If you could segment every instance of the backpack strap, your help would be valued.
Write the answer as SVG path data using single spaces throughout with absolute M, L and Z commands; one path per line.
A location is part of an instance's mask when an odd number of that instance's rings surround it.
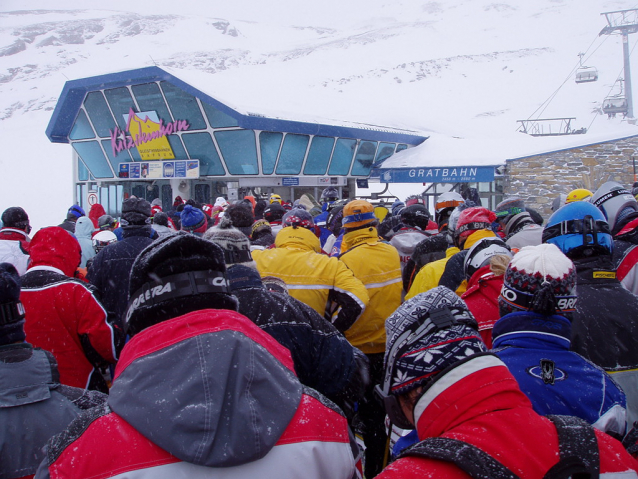
M 461 441 L 449 438 L 437 437 L 424 440 L 404 450 L 398 457 L 414 456 L 418 457 L 436 459 L 453 463 L 465 472 L 475 479 L 519 479 L 517 475 L 512 472 L 501 463 L 474 445 Z
M 561 479 L 565 478 L 582 479 L 597 479 L 600 475 L 600 460 L 597 439 L 593 427 L 585 421 L 579 418 L 570 416 L 549 415 L 545 416 L 554 423 L 558 434 L 560 459 L 545 475 L 543 479 Z

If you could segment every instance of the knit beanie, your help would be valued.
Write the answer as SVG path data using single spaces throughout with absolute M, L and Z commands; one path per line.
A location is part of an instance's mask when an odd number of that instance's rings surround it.
M 405 203 L 406 207 L 417 204 L 425 205 L 425 200 L 422 196 L 418 195 L 411 195 L 406 198 Z
M 164 226 L 168 227 L 169 223 L 168 222 L 169 219 L 167 214 L 163 212 L 157 212 L 153 217 L 153 224 Z
M 268 233 L 272 233 L 272 229 L 270 223 L 264 219 L 257 219 L 253 224 L 251 228 L 251 239 L 256 239 L 262 234 Z
M 391 215 L 394 216 L 398 216 L 401 212 L 402 209 L 405 208 L 405 203 L 397 199 L 393 203 L 391 209 Z
M 228 207 L 225 212 L 225 216 L 227 216 L 232 220 L 232 224 L 247 236 L 250 236 L 252 229 L 252 225 L 254 222 L 254 216 L 252 208 L 249 203 L 238 203 Z
M 301 209 L 292 209 L 283 216 L 282 223 L 283 227 L 289 227 L 287 226 L 298 227 L 302 227 L 310 230 L 314 232 L 314 223 L 313 218 L 310 213 L 305 210 Z
M 390 393 L 397 395 L 404 394 L 419 386 L 434 383 L 438 374 L 459 361 L 488 350 L 479 335 L 477 322 L 462 299 L 448 288 L 440 286 L 419 294 L 403 303 L 386 321 L 387 346 L 385 358 L 386 378 L 390 380 Z
M 473 207 L 463 210 L 459 216 L 454 234 L 455 244 L 460 245 L 473 231 L 486 229 L 491 230 L 492 223 L 496 220 L 495 214 L 491 211 L 482 207 Z
M 25 341 L 24 323 L 25 311 L 20 299 L 20 293 L 21 283 L 19 275 L 15 267 L 9 263 L 0 263 L 0 346 Z
M 151 206 L 149 202 L 141 198 L 132 196 L 122 202 L 122 219 L 121 223 L 125 226 L 130 225 L 144 225 L 150 222 L 151 212 Z
M 225 262 L 227 266 L 232 264 L 241 263 L 252 263 L 253 259 L 250 250 L 250 242 L 244 233 L 233 227 L 233 223 L 226 214 L 220 221 L 218 225 L 211 228 L 204 233 L 203 238 L 211 241 L 221 247 L 224 253 Z
M 68 209 L 67 214 L 67 219 L 70 220 L 75 220 L 80 217 L 85 216 L 85 213 L 83 209 L 78 205 L 73 205 Z
M 129 305 L 124 317 L 126 332 L 131 336 L 150 326 L 190 312 L 208 308 L 237 310 L 237 301 L 229 292 L 223 250 L 217 245 L 200 237 L 179 230 L 174 234 L 156 240 L 144 249 L 137 257 L 132 267 L 129 286 Z
M 512 259 L 505 273 L 503 286 L 498 301 L 501 316 L 517 311 L 533 311 L 546 316 L 557 314 L 565 316 L 575 311 L 576 295 L 576 272 L 572 261 L 560 251 L 556 245 L 544 243 L 540 245 L 523 247 Z
M 491 258 L 497 255 L 504 255 L 512 258 L 512 253 L 510 249 L 500 238 L 492 237 L 487 237 L 480 240 L 469 249 L 464 261 L 465 278 L 469 280 L 479 269 L 488 264 Z
M 186 204 L 180 215 L 181 229 L 193 233 L 195 232 L 202 233 L 206 231 L 207 221 L 203 211 L 193 206 Z
M 512 197 L 502 201 L 496 206 L 495 210 L 496 218 L 505 222 L 506 223 L 514 216 L 518 214 L 526 211 L 524 201 L 520 198 L 516 197 Z
M 28 216 L 24 209 L 20 207 L 10 207 L 5 210 L 2 214 L 1 219 L 4 227 L 15 228 L 22 230 L 24 230 L 30 225 Z
M 273 292 L 287 295 L 289 294 L 287 285 L 283 279 L 273 276 L 266 276 L 262 278 L 262 282 L 264 286 L 269 292 Z
M 374 213 L 374 208 L 372 204 L 365 200 L 355 200 L 348 203 L 344 206 L 342 226 L 347 229 L 350 229 L 376 223 L 377 219 Z

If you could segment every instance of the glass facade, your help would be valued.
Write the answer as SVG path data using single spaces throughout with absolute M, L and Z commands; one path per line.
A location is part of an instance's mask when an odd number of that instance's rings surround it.
M 130 133 L 126 130 L 129 111 L 148 112 L 151 120 L 161 122 L 161 129 L 156 135 L 167 139 L 176 160 L 195 159 L 200 161 L 200 176 L 218 176 L 222 177 L 267 175 L 368 176 L 372 167 L 379 164 L 397 151 L 407 148 L 407 144 L 375 141 L 326 135 L 318 136 L 280 131 L 270 131 L 239 127 L 241 115 L 211 100 L 199 99 L 168 81 L 162 80 L 88 92 L 69 132 L 69 139 L 81 159 L 78 163 L 78 180 L 118 178 L 120 163 L 144 161 L 137 146 L 133 145 Z M 148 135 L 155 131 L 143 123 L 139 130 Z M 308 130 L 317 129 L 313 124 L 307 124 Z M 179 122 L 189 125 L 178 130 Z

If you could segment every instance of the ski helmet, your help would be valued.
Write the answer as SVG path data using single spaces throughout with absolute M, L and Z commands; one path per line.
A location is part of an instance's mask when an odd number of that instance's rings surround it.
M 510 249 L 500 238 L 492 237 L 486 237 L 477 242 L 469 249 L 464 262 L 465 277 L 468 279 L 478 270 L 487 264 L 492 257 L 498 255 L 505 255 L 511 258 L 512 257 L 512 253 Z
M 427 229 L 430 218 L 429 212 L 425 206 L 418 203 L 416 203 L 405 207 L 401 212 L 400 216 L 402 223 L 403 223 L 409 226 L 417 227 L 424 231 Z
M 108 245 L 117 242 L 117 237 L 112 231 L 106 230 L 102 230 L 104 231 L 100 231 L 93 236 L 92 241 L 93 247 L 96 253 L 99 253 L 99 251 Z
M 567 194 L 565 202 L 566 204 L 577 201 L 589 201 L 593 195 L 593 193 L 587 189 L 581 188 L 573 190 Z
M 611 254 L 613 247 L 613 241 L 608 223 L 601 211 L 589 202 L 577 201 L 564 206 L 554 213 L 549 219 L 542 236 L 543 243 L 555 244 L 562 252 L 571 258 L 586 255 L 587 250 L 601 254 Z
M 280 195 L 276 194 L 271 194 L 270 199 L 270 204 L 277 203 L 281 204 L 282 203 L 282 199 Z
M 612 231 L 614 230 L 620 219 L 633 212 L 638 210 L 638 203 L 632 194 L 618 182 L 612 181 L 608 181 L 598 188 L 591 199 L 591 203 L 602 211 Z

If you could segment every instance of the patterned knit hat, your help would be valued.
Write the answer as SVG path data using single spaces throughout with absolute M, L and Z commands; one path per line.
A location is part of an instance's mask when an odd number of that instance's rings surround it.
M 195 232 L 202 233 L 206 231 L 207 221 L 203 211 L 191 205 L 186 204 L 180 215 L 181 225 L 182 230 L 190 232 Z
M 479 336 L 477 322 L 462 299 L 448 288 L 441 286 L 411 298 L 400 306 L 386 321 L 387 340 L 385 362 L 386 379 L 384 383 L 389 385 L 388 393 L 396 395 L 404 394 L 417 387 L 434 381 L 437 374 L 461 360 L 473 355 L 488 350 Z
M 576 296 L 576 273 L 572 261 L 560 251 L 558 247 L 552 244 L 543 244 L 523 247 L 512 259 L 505 273 L 503 286 L 498 301 L 501 316 L 518 311 L 533 311 L 547 316 L 557 314 L 564 316 L 571 313 L 575 310 Z
M 247 236 L 239 230 L 233 227 L 233 223 L 226 214 L 220 221 L 218 225 L 209 229 L 204 233 L 203 238 L 209 240 L 218 245 L 224 250 L 224 256 L 226 265 L 241 263 L 251 263 L 253 260 L 250 250 L 250 242 Z
M 314 232 L 314 223 L 312 215 L 305 210 L 301 209 L 292 209 L 283 216 L 282 223 L 283 227 L 302 227 L 310 230 Z
M 258 234 L 265 233 L 272 233 L 272 229 L 270 223 L 264 219 L 259 219 L 253 223 L 251 230 L 251 238 L 254 239 L 260 235 Z
M 25 341 L 24 323 L 25 311 L 20 299 L 20 293 L 21 283 L 19 275 L 15 267 L 9 263 L 0 263 L 0 346 Z

